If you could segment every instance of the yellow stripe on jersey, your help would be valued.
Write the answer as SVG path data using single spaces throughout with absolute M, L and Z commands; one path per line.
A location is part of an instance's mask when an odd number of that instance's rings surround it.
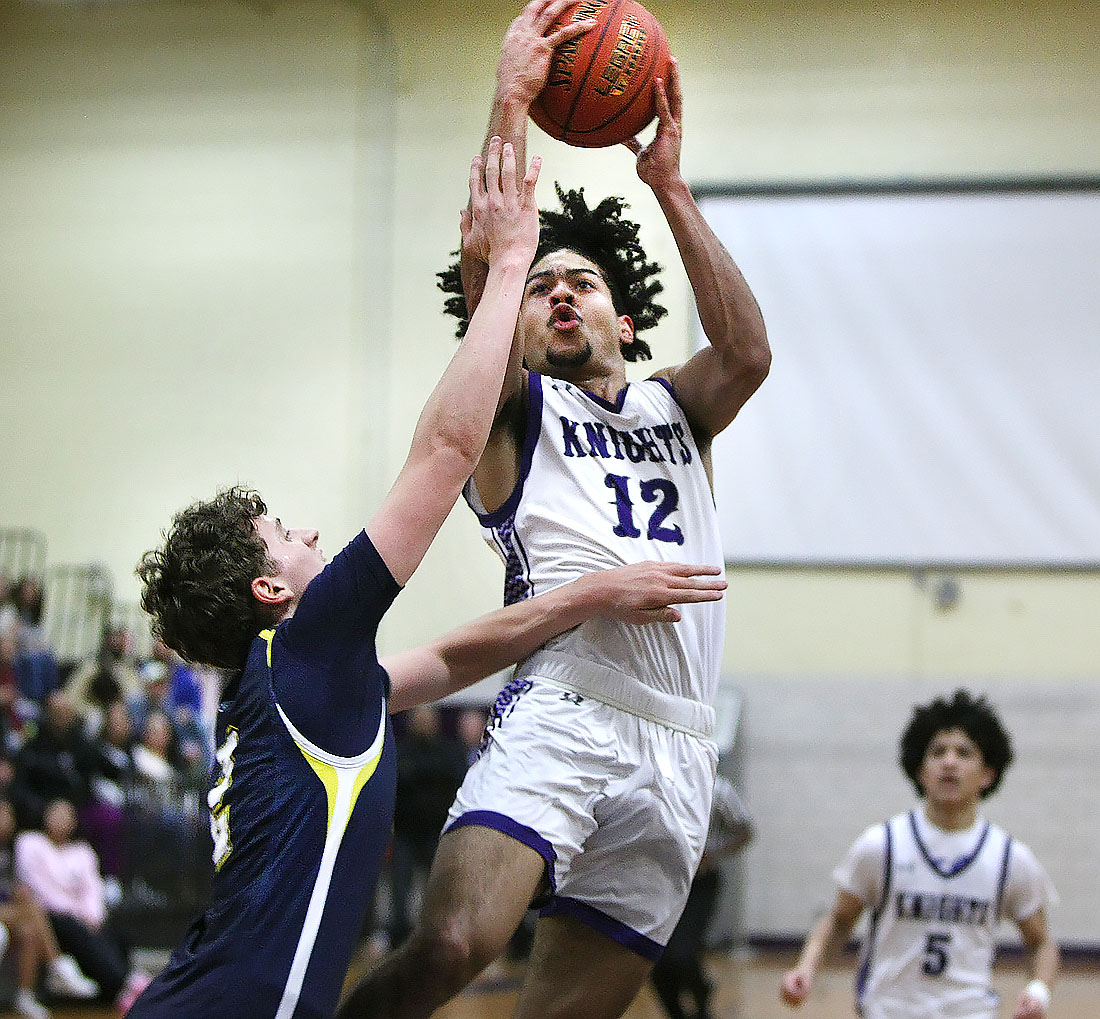
M 272 665 L 272 646 L 275 633 L 275 629 L 265 629 L 258 634 L 266 641 L 266 660 L 269 670 Z
M 290 1019 L 297 1004 L 326 903 L 337 856 L 348 824 L 362 789 L 376 770 L 384 745 L 387 717 L 387 706 L 383 697 L 378 730 L 374 741 L 364 753 L 353 758 L 345 758 L 330 754 L 317 747 L 298 731 L 277 704 L 281 718 L 306 761 L 318 776 L 326 792 L 327 812 L 325 843 L 298 944 L 295 951 L 287 981 L 275 1019 Z
M 381 746 L 374 758 L 356 770 L 350 793 L 350 801 L 346 805 L 346 815 L 335 820 L 340 826 L 338 833 L 334 829 L 334 817 L 339 799 L 339 789 L 345 766 L 331 764 L 306 751 L 299 742 L 298 748 L 321 781 L 325 788 L 328 802 L 327 828 L 330 835 L 342 836 L 362 788 L 374 772 L 381 755 Z

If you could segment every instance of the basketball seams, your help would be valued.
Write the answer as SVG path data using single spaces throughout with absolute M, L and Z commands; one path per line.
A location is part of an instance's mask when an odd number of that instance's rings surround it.
M 650 79 L 653 74 L 658 56 L 658 47 L 651 45 L 648 41 L 644 51 L 649 59 L 649 63 L 638 68 L 637 74 L 638 78 L 642 83 L 633 96 L 618 110 L 614 114 L 595 126 L 581 130 L 574 129 L 572 133 L 581 137 L 604 129 L 616 120 L 628 119 L 628 115 L 632 109 L 636 109 L 636 104 L 646 94 Z M 651 35 L 655 35 L 659 29 L 655 18 L 650 14 L 649 23 L 646 27 L 646 31 Z M 645 126 L 643 123 L 638 129 Z
M 569 111 L 561 128 L 566 135 L 574 133 L 570 125 L 585 89 L 592 69 L 599 59 L 609 33 L 613 25 L 617 25 L 616 17 L 625 0 L 613 0 L 613 4 L 608 4 L 605 8 L 604 22 L 598 44 L 592 49 L 592 55 L 579 79 Z
M 657 17 L 638 0 L 583 1 L 574 7 L 570 20 L 593 17 L 598 22 L 592 31 L 577 37 L 583 56 L 577 61 L 578 52 L 561 58 L 568 77 L 548 83 L 531 108 L 532 119 L 552 137 L 571 145 L 594 148 L 614 145 L 633 137 L 654 119 L 655 111 L 653 80 L 656 73 L 667 78 L 669 58 L 667 37 Z

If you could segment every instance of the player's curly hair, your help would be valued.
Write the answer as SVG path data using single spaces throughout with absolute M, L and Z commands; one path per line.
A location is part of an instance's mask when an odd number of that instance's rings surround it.
M 999 785 L 1003 774 L 1015 758 L 1011 739 L 993 708 L 983 696 L 973 697 L 965 689 L 957 689 L 951 700 L 939 697 L 928 704 L 915 707 L 908 725 L 900 740 L 899 763 L 920 796 L 925 795 L 918 774 L 929 745 L 938 733 L 954 728 L 961 729 L 979 748 L 985 765 L 994 771 L 993 782 L 980 794 L 983 798 L 992 794 Z
M 252 641 L 260 630 L 275 621 L 271 611 L 265 611 L 252 594 L 251 583 L 258 576 L 277 574 L 278 566 L 271 561 L 265 543 L 256 530 L 253 521 L 268 511 L 259 493 L 239 486 L 219 491 L 213 500 L 196 502 L 176 514 L 160 548 L 145 553 L 135 571 L 144 585 L 140 605 L 153 619 L 153 634 L 188 660 L 229 669 L 242 668 Z
M 565 191 L 555 182 L 561 212 L 540 210 L 540 239 L 534 262 L 553 251 L 568 249 L 587 257 L 600 268 L 610 290 L 616 314 L 630 316 L 634 324 L 635 340 L 622 348 L 624 357 L 628 361 L 647 360 L 653 357 L 649 345 L 636 337 L 639 332 L 655 326 L 668 310 L 653 300 L 664 288 L 658 280 L 652 279 L 662 269 L 657 263 L 649 261 L 638 239 L 639 224 L 621 216 L 627 205 L 621 197 L 607 197 L 592 209 L 588 206 L 582 189 Z M 464 336 L 469 324 L 469 316 L 461 281 L 458 251 L 451 253 L 457 259 L 444 271 L 437 273 L 440 290 L 449 295 L 444 302 L 444 311 L 460 320 L 455 335 Z

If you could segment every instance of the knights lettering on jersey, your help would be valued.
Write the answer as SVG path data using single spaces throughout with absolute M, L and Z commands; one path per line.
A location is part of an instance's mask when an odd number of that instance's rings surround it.
M 935 921 L 947 924 L 986 925 L 993 905 L 988 899 L 969 898 L 965 896 L 929 894 L 910 891 L 897 891 L 894 896 L 895 916 L 900 920 Z
M 602 459 L 626 460 L 632 463 L 650 462 L 686 465 L 693 462 L 693 454 L 685 440 L 685 429 L 681 422 L 669 422 L 622 431 L 600 421 L 591 420 L 580 422 L 560 415 L 562 434 L 562 451 L 565 457 L 594 457 Z

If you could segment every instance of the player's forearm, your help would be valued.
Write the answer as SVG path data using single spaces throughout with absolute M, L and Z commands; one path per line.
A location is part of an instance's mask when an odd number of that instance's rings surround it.
M 803 947 L 799 960 L 798 966 L 812 974 L 816 972 L 820 965 L 847 937 L 852 925 L 845 927 L 832 912 L 819 919 L 812 929 Z
M 390 711 L 398 712 L 420 703 L 436 700 L 462 689 L 529 656 L 549 639 L 597 615 L 604 606 L 598 574 L 592 574 L 549 592 L 492 612 L 454 630 L 427 646 L 384 661 L 391 678 Z
M 460 483 L 471 474 L 484 449 L 497 408 L 498 398 L 509 361 L 517 316 L 528 267 L 526 258 L 503 257 L 489 270 L 483 301 L 472 318 L 465 338 L 423 409 L 413 437 L 410 458 L 424 457 L 438 463 L 445 476 L 437 480 L 450 484 L 456 474 Z
M 1042 981 L 1048 988 L 1052 988 L 1060 964 L 1060 950 L 1056 941 L 1049 934 L 1032 950 L 1031 979 Z
M 498 136 L 505 142 L 511 142 L 515 149 L 517 166 L 527 165 L 525 156 L 528 112 L 528 103 L 516 94 L 514 89 L 498 87 L 491 110 L 487 130 L 482 147 L 483 156 L 487 153 L 489 142 L 493 136 Z M 488 272 L 488 264 L 462 250 L 460 254 L 460 272 L 468 316 L 472 316 L 482 299 Z
M 507 667 L 529 656 L 549 639 L 584 622 L 599 613 L 603 604 L 598 592 L 599 575 L 593 574 L 533 598 L 527 599 L 491 613 L 446 635 L 437 645 L 440 656 L 446 663 L 452 681 L 461 687 Z
M 703 216 L 683 179 L 678 176 L 666 185 L 654 187 L 654 191 L 675 240 L 693 291 L 703 330 L 714 349 L 735 367 L 745 366 L 766 375 L 771 358 L 764 321 L 755 297 L 739 269 Z
M 517 87 L 502 83 L 497 88 L 494 98 L 482 151 L 485 152 L 490 138 L 496 135 L 506 142 L 511 142 L 515 148 L 518 165 L 525 165 L 525 154 L 530 103 Z

